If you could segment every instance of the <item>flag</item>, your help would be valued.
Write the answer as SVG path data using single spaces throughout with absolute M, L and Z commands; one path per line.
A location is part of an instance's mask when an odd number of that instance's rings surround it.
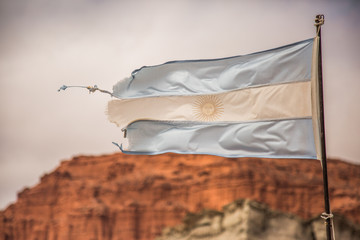
M 130 77 L 119 82 L 114 86 L 112 95 L 118 99 L 109 101 L 107 113 L 110 122 L 114 123 L 123 130 L 124 136 L 120 147 L 123 152 L 133 154 L 158 154 L 169 152 L 192 154 L 208 154 L 229 157 L 309 158 L 319 158 L 316 102 L 314 97 L 316 85 L 316 53 L 317 39 L 314 38 L 273 49 L 246 55 L 219 59 L 174 61 L 154 66 L 146 66 L 134 71 Z

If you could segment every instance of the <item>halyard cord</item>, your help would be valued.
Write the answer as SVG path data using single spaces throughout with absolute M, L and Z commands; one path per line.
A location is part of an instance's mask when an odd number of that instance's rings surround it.
M 330 219 L 332 227 L 332 236 L 333 240 L 335 240 L 335 231 L 333 221 L 334 215 L 332 213 L 328 214 L 325 212 L 324 212 L 321 214 L 321 218 L 325 220 L 325 224 L 327 224 L 326 220 L 329 219 Z
M 333 218 L 333 214 L 332 213 L 328 214 L 324 212 L 321 214 L 321 218 L 326 219 L 324 220 L 331 219 Z

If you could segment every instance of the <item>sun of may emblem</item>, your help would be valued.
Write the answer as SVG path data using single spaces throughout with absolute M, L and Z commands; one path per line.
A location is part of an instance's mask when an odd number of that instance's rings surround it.
M 218 97 L 214 95 L 208 95 L 206 96 L 201 96 L 197 99 L 193 105 L 193 111 L 196 119 L 203 121 L 214 121 L 219 119 L 223 113 L 224 111 L 223 105 L 219 97 Z

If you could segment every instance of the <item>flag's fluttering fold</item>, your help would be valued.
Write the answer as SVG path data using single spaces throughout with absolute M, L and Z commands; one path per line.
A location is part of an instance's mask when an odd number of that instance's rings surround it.
M 117 83 L 114 87 L 112 95 L 118 99 L 110 101 L 108 105 L 108 116 L 110 121 L 116 124 L 126 132 L 121 148 L 125 153 L 144 154 L 157 154 L 167 152 L 198 154 L 210 154 L 231 157 L 265 157 L 288 158 L 317 158 L 316 137 L 313 118 L 316 113 L 313 108 L 312 93 L 316 61 L 312 61 L 316 55 L 314 45 L 316 38 L 303 41 L 274 49 L 243 56 L 209 60 L 175 61 L 155 66 L 141 68 L 133 72 L 131 77 Z
M 317 119 L 318 112 L 316 99 L 317 51 L 318 39 L 314 38 L 278 48 L 242 56 L 208 60 L 173 61 L 160 65 L 140 68 L 132 73 L 131 77 L 118 82 L 114 87 L 112 97 L 119 98 L 108 103 L 108 119 L 123 130 L 124 137 L 120 147 L 123 152 L 137 154 L 158 154 L 168 152 L 195 154 L 209 154 L 230 157 L 314 158 L 319 158 Z

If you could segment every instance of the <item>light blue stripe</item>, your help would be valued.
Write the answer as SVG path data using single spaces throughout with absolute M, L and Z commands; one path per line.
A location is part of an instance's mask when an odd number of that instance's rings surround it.
M 309 117 L 302 119 L 297 119 L 253 122 L 249 123 L 211 123 L 189 122 L 172 122 L 143 120 L 134 122 L 127 127 L 127 137 L 129 141 L 129 148 L 121 151 L 131 154 L 145 154 L 150 155 L 171 152 L 187 154 L 207 154 L 228 157 L 255 157 L 278 158 L 307 158 L 316 159 L 316 153 L 313 134 L 312 121 Z
M 313 38 L 300 42 L 274 49 L 252 54 L 219 59 L 205 60 L 179 61 L 173 61 L 160 65 L 147 67 L 146 66 L 134 71 L 131 77 L 116 84 L 113 89 L 113 96 L 124 99 L 131 98 L 162 96 L 200 95 L 226 92 L 249 87 L 281 83 L 309 80 L 311 77 L 311 65 Z

